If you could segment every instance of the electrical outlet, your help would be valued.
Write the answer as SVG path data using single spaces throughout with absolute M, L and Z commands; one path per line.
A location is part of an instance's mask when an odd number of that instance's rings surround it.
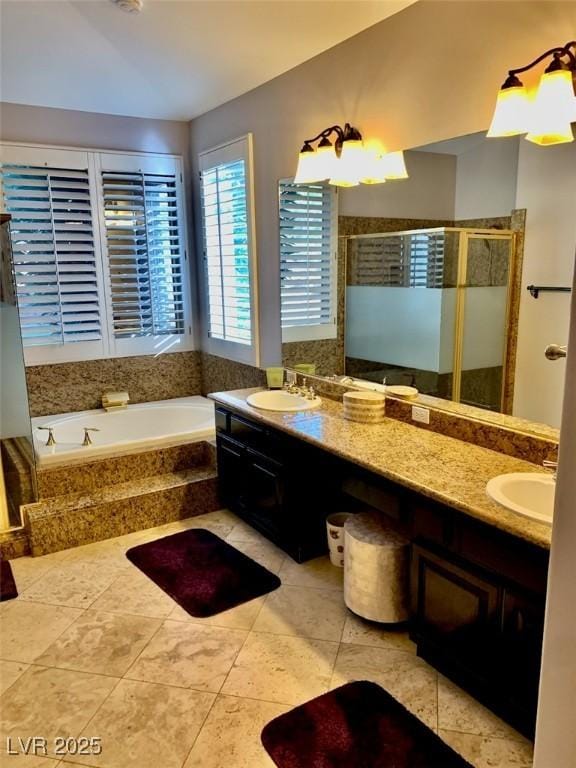
M 430 424 L 430 410 L 424 407 L 412 406 L 412 420 L 421 423 L 426 424 Z

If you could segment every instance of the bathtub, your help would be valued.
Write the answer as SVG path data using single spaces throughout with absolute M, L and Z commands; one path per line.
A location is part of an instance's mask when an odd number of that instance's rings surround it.
M 102 458 L 214 438 L 215 432 L 214 403 L 201 395 L 168 400 L 131 405 L 124 410 L 107 412 L 102 409 L 32 418 L 33 438 L 37 464 L 40 468 L 81 463 L 93 458 Z M 49 432 L 37 428 L 41 426 L 49 426 L 53 428 L 56 446 L 45 446 Z M 95 428 L 99 430 L 90 433 L 93 445 L 83 447 L 84 427 Z

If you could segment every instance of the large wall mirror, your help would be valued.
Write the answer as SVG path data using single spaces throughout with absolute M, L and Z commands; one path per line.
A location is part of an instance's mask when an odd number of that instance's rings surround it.
M 491 412 L 505 413 L 552 426 L 559 426 L 565 361 L 550 362 L 543 357 L 546 344 L 566 344 L 576 235 L 576 148 L 572 145 L 549 148 L 536 147 L 518 138 L 497 141 L 479 133 L 421 147 L 405 153 L 409 179 L 340 190 L 322 184 L 297 186 L 285 179 L 279 184 L 283 362 L 286 367 L 312 362 L 320 375 L 345 376 L 377 383 L 412 385 L 423 394 L 484 409 L 488 419 Z M 527 290 L 529 284 L 565 290 L 541 292 L 536 300 Z

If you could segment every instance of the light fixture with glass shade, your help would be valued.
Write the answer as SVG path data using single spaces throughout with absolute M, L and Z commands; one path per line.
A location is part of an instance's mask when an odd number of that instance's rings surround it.
M 494 115 L 487 136 L 491 138 L 496 137 L 506 137 L 526 134 L 526 139 L 541 146 L 547 146 L 574 141 L 574 137 L 571 123 L 576 122 L 576 97 L 574 87 L 576 68 L 576 41 L 572 41 L 561 47 L 552 48 L 541 55 L 528 65 L 510 71 L 498 94 Z M 549 58 L 553 59 L 542 74 L 536 93 L 531 96 L 517 75 L 533 68 L 543 61 Z
M 343 128 L 337 124 L 322 131 L 313 138 L 305 140 L 299 156 L 299 161 L 294 183 L 312 183 L 326 181 L 333 185 L 343 187 L 352 187 L 361 184 L 374 184 L 383 183 L 389 178 L 408 178 L 402 152 L 388 153 L 374 149 L 374 142 L 365 145 L 359 130 L 346 123 Z M 396 162 L 403 170 L 394 174 L 385 159 L 392 156 L 396 156 Z M 312 145 L 318 142 L 317 149 Z

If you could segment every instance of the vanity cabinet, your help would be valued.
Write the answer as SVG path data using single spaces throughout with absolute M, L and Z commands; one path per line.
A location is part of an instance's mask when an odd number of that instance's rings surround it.
M 221 501 L 239 516 L 287 552 L 299 563 L 324 553 L 327 549 L 325 519 L 340 503 L 340 493 L 333 479 L 338 461 L 328 454 L 304 443 L 263 427 L 224 409 L 216 408 L 218 477 Z
M 218 467 L 221 501 L 300 562 L 326 552 L 325 517 L 332 512 L 370 507 L 380 510 L 411 542 L 410 588 L 411 606 L 410 633 L 419 655 L 526 735 L 532 736 L 534 731 L 543 629 L 548 560 L 548 551 L 396 484 L 296 438 L 254 422 L 220 406 L 216 410 Z

